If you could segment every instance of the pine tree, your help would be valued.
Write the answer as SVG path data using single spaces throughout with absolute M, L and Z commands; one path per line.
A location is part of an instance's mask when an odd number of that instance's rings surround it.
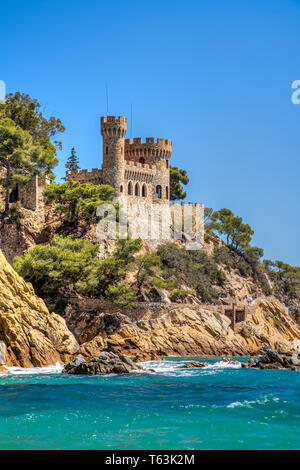
M 67 162 L 65 165 L 67 171 L 75 171 L 80 169 L 79 162 L 79 160 L 76 154 L 76 153 L 74 146 L 71 150 L 71 154 L 68 158 Z

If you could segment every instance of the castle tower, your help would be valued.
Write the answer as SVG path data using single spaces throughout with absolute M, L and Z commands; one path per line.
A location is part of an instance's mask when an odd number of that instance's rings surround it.
M 125 169 L 124 150 L 124 140 L 126 132 L 126 117 L 120 116 L 121 117 L 111 116 L 101 117 L 101 132 L 103 139 L 103 184 L 107 184 L 115 188 L 115 198 L 119 197 L 123 190 L 122 186 L 123 182 Z

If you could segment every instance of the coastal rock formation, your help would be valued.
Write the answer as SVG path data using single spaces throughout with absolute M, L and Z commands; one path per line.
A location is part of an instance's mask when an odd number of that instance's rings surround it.
M 127 374 L 133 372 L 131 371 L 143 370 L 143 368 L 135 363 L 127 357 L 123 355 L 117 355 L 111 352 L 103 351 L 99 357 L 94 357 L 87 362 L 82 355 L 79 355 L 73 360 L 64 367 L 63 372 L 67 374 L 88 375 L 101 375 L 114 373 L 119 374 Z
M 60 316 L 49 312 L 43 300 L 36 296 L 31 285 L 26 282 L 13 270 L 0 250 L 0 361 L 1 365 L 28 367 L 53 365 L 59 362 L 66 363 L 78 349 L 77 341 L 67 327 L 64 319 Z
M 253 358 L 248 361 L 242 365 L 242 367 L 249 368 L 272 369 L 283 369 L 300 370 L 300 351 L 296 352 L 284 353 L 278 352 L 266 345 L 261 349 L 259 358 Z
M 178 369 L 201 368 L 208 366 L 208 363 L 203 362 L 205 363 L 195 361 L 191 361 L 177 367 L 176 368 Z
M 0 365 L 0 375 L 9 375 L 11 374 L 9 370 L 4 366 Z
M 69 309 L 67 323 L 80 343 L 80 352 L 87 359 L 99 355 L 102 350 L 108 350 L 118 353 L 133 356 L 145 354 L 150 355 L 176 355 L 180 356 L 199 355 L 255 355 L 265 343 L 277 350 L 286 352 L 290 351 L 292 341 L 300 339 L 300 330 L 296 323 L 289 317 L 281 303 L 273 297 L 266 297 L 262 296 L 256 300 L 248 310 L 245 320 L 237 322 L 233 330 L 230 318 L 218 311 L 217 307 L 207 305 L 183 304 L 167 304 L 155 306 L 147 305 L 141 305 L 126 314 L 118 312 L 107 312 L 108 308 L 104 305 L 102 309 L 94 301 L 94 307 L 92 313 L 83 310 Z M 72 325 L 76 326 L 73 330 Z

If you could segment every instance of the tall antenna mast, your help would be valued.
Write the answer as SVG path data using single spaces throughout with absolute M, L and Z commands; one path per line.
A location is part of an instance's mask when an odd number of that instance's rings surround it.
M 131 138 L 133 138 L 133 120 L 132 113 L 133 115 L 132 110 L 132 102 L 131 105 L 131 130 L 130 135 L 131 133 Z
M 108 86 L 106 81 L 106 97 L 107 113 L 107 117 L 109 114 L 109 108 L 108 93 Z

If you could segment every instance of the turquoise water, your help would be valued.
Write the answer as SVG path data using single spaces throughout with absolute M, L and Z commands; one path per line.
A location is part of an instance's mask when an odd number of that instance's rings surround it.
M 147 363 L 147 367 L 153 367 L 157 373 L 138 373 L 127 376 L 63 376 L 58 367 L 41 370 L 29 370 L 25 375 L 16 370 L 12 376 L 0 376 L 0 449 L 183 449 L 300 449 L 299 421 L 300 415 L 300 372 L 244 369 L 237 366 L 230 368 L 218 359 L 208 359 L 211 367 L 198 370 L 176 370 L 175 366 L 188 359 L 171 358 L 167 361 Z

